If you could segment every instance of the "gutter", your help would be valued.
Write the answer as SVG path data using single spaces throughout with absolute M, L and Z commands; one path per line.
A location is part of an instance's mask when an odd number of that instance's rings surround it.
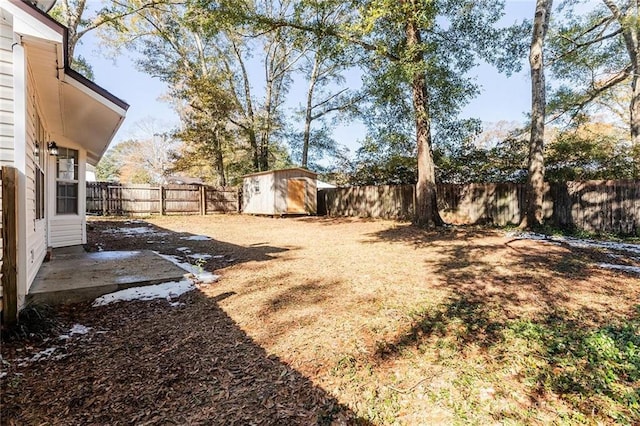
M 58 72 L 63 71 L 65 75 L 75 80 L 97 94 L 111 102 L 126 112 L 129 108 L 129 104 L 71 68 L 68 50 L 68 35 L 69 31 L 67 27 L 63 25 L 44 12 L 25 0 L 7 0 L 12 4 L 25 12 L 42 23 L 46 25 L 54 31 L 62 35 L 63 40 L 62 44 L 63 68 L 58 68 Z

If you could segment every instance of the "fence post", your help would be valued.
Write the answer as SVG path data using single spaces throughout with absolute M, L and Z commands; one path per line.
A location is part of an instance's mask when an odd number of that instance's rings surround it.
M 200 214 L 202 215 L 206 215 L 206 208 L 207 210 L 206 201 L 206 186 L 201 184 L 199 189 L 200 195 Z
M 411 219 L 412 221 L 416 219 L 416 215 L 417 197 L 417 183 L 412 185 L 412 204 Z
M 108 184 L 106 183 L 101 183 L 100 185 L 101 189 L 100 194 L 101 192 L 101 202 L 102 212 L 103 216 L 107 216 L 109 212 L 108 205 Z
M 159 212 L 160 216 L 164 215 L 164 207 L 165 201 L 164 186 L 162 185 L 160 185 L 159 189 L 159 193 L 160 205 Z
M 17 170 L 12 167 L 2 166 L 2 282 L 3 296 L 2 300 L 3 308 L 3 320 L 6 327 L 10 327 L 16 324 L 17 320 L 17 222 L 18 191 L 17 189 L 18 179 Z

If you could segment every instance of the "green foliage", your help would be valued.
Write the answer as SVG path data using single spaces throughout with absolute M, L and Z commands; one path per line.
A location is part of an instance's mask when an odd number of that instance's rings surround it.
M 446 183 L 459 183 L 488 182 L 493 183 L 508 182 L 523 183 L 526 179 L 528 148 L 528 142 L 521 129 L 516 128 L 502 135 L 499 139 L 494 141 L 489 146 L 480 146 L 477 135 L 462 143 L 453 143 L 443 148 L 438 147 L 434 152 L 439 181 Z
M 414 184 L 417 179 L 417 167 L 415 155 L 415 149 L 413 143 L 401 133 L 386 133 L 383 144 L 371 138 L 365 139 L 356 154 L 356 158 L 351 165 L 351 172 L 349 181 L 350 185 L 376 185 L 399 184 Z
M 560 132 L 547 149 L 547 180 L 554 181 L 586 180 L 593 179 L 636 179 L 640 177 L 638 150 L 633 151 L 625 134 L 616 127 L 602 123 L 589 123 L 577 129 L 568 129 Z
M 427 80 L 429 110 L 432 127 L 435 131 L 434 145 L 448 144 L 453 137 L 459 143 L 466 138 L 466 132 L 450 132 L 453 127 L 463 128 L 467 125 L 456 118 L 463 106 L 479 93 L 479 88 L 473 79 L 466 74 L 482 60 L 496 64 L 508 72 L 518 68 L 523 50 L 523 39 L 528 26 L 516 26 L 505 29 L 498 29 L 495 24 L 501 16 L 503 4 L 499 2 L 474 2 L 436 1 L 423 3 L 409 2 L 378 1 L 374 2 L 360 2 L 360 22 L 356 27 L 361 37 L 378 49 L 369 61 L 365 81 L 371 106 L 366 110 L 367 122 L 374 137 L 382 126 L 387 126 L 410 137 L 415 134 L 413 107 L 410 86 L 413 76 L 419 72 L 424 72 Z M 408 48 L 404 39 L 404 30 L 408 13 L 415 16 L 423 38 L 422 45 Z M 507 33 L 512 41 L 510 52 L 504 50 L 504 37 Z M 417 63 L 414 59 L 417 55 L 423 59 Z
M 542 369 L 532 364 L 528 372 L 549 389 L 559 394 L 566 400 L 585 412 L 589 412 L 597 405 L 605 408 L 604 414 L 613 420 L 625 424 L 633 424 L 640 421 L 640 391 L 637 387 L 640 375 L 640 306 L 636 315 L 626 321 L 613 323 L 596 329 L 583 328 L 577 323 L 562 321 L 557 318 L 550 318 L 545 324 L 522 320 L 511 323 L 506 331 L 509 344 L 516 345 L 514 338 L 525 340 L 530 348 L 548 362 Z
M 177 97 L 188 100 L 188 104 L 183 107 L 182 127 L 174 136 L 183 141 L 185 149 L 181 151 L 173 168 L 180 170 L 187 170 L 195 166 L 201 169 L 209 169 L 205 180 L 225 187 L 227 178 L 224 158 L 233 144 L 234 133 L 228 126 L 229 117 L 235 112 L 236 106 L 233 99 L 224 89 L 222 82 L 215 76 L 196 76 L 186 73 L 185 84 L 179 86 L 173 90 Z
M 554 182 L 573 181 L 596 179 L 637 179 L 639 175 L 640 150 L 631 148 L 626 133 L 615 125 L 590 121 L 575 127 L 561 129 L 549 128 L 547 132 L 549 139 L 545 151 L 546 180 Z M 447 183 L 499 182 L 515 182 L 522 183 L 526 181 L 528 146 L 526 129 L 513 128 L 507 131 L 501 131 L 487 144 L 482 144 L 483 134 L 472 137 L 462 143 L 452 143 L 444 147 L 436 147 L 434 152 L 439 181 Z
M 549 100 L 548 113 L 551 117 L 560 118 L 566 122 L 579 122 L 583 117 L 599 110 L 608 109 L 606 99 L 614 91 L 628 85 L 632 76 L 630 69 L 630 59 L 622 32 L 624 27 L 613 17 L 611 11 L 598 1 L 589 12 L 583 12 L 584 6 L 574 1 L 564 1 L 559 9 L 559 16 L 549 33 L 550 58 L 549 63 L 555 82 L 554 92 Z M 633 18 L 633 8 L 623 7 L 622 12 L 627 14 L 627 22 L 632 23 L 628 19 Z
M 166 135 L 151 134 L 146 137 L 124 141 L 117 144 L 108 150 L 96 167 L 96 178 L 101 181 L 116 181 L 126 183 L 139 183 L 158 184 L 163 183 L 171 169 L 176 145 L 174 140 Z
M 105 154 L 95 168 L 96 177 L 97 181 L 106 182 L 115 182 L 119 180 L 119 176 L 122 165 L 122 159 L 117 155 L 117 151 L 110 149 Z
M 84 57 L 79 55 L 74 57 L 71 64 L 71 68 L 78 72 L 90 80 L 93 80 L 95 76 L 94 75 L 92 66 L 88 63 Z
M 330 126 L 325 125 L 323 126 L 318 126 L 310 131 L 309 138 L 309 155 L 307 167 L 312 170 L 319 170 L 324 166 L 320 165 L 328 160 L 334 159 L 340 155 L 341 149 L 340 145 L 333 139 Z M 296 164 L 301 164 L 302 158 L 303 140 L 304 136 L 303 132 L 297 131 L 290 131 L 286 136 L 290 150 L 292 161 Z

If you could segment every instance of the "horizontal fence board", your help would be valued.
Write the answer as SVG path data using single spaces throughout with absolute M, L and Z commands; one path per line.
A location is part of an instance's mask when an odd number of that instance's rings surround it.
M 238 212 L 239 206 L 239 196 L 238 189 L 234 187 L 215 187 L 200 185 L 178 185 L 174 184 L 161 186 L 146 185 L 125 185 L 101 182 L 87 182 L 86 201 L 88 214 L 111 215 L 169 214 L 200 214 L 233 213 Z
M 592 232 L 640 235 L 640 180 L 618 180 L 614 181 L 598 181 L 546 183 L 543 204 L 543 214 L 546 221 L 562 228 L 582 230 Z M 524 184 L 494 183 L 488 184 L 441 184 L 437 186 L 439 211 L 445 221 L 455 224 L 480 224 L 502 226 L 519 224 L 525 213 L 526 189 Z M 374 217 L 392 219 L 411 219 L 414 214 L 414 185 L 382 185 L 323 189 L 318 192 L 318 213 L 333 216 Z

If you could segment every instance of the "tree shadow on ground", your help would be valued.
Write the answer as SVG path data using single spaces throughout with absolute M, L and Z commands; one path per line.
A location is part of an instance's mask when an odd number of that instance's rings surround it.
M 504 368 L 505 363 L 524 370 L 522 380 L 534 384 L 528 385 L 530 404 L 537 406 L 544 405 L 558 397 L 583 414 L 629 423 L 640 422 L 638 382 L 640 378 L 640 307 L 637 295 L 640 290 L 640 280 L 607 276 L 601 279 L 590 265 L 594 256 L 584 250 L 530 242 L 500 239 L 496 232 L 456 227 L 439 231 L 425 231 L 408 225 L 370 235 L 370 244 L 380 241 L 399 243 L 418 249 L 428 247 L 431 257 L 425 259 L 425 264 L 438 279 L 434 285 L 450 293 L 444 303 L 419 306 L 411 313 L 411 323 L 392 338 L 378 343 L 375 356 L 383 362 L 406 356 L 407 350 L 436 352 L 445 341 L 461 361 L 479 355 L 489 364 L 500 362 L 495 368 Z
M 264 262 L 274 259 L 277 254 L 296 249 L 296 247 L 274 247 L 264 243 L 259 243 L 248 246 L 242 246 L 222 241 L 215 238 L 194 234 L 187 232 L 177 232 L 140 220 L 93 220 L 88 223 L 86 251 L 106 250 L 153 250 L 163 254 L 175 255 L 192 264 L 196 263 L 205 270 L 212 271 L 240 263 L 253 262 Z M 212 257 L 198 261 L 196 254 L 204 254 Z
M 417 248 L 427 246 L 436 242 L 443 243 L 450 241 L 467 241 L 477 238 L 493 236 L 497 236 L 497 231 L 490 229 L 474 226 L 462 227 L 464 226 L 448 226 L 434 230 L 430 230 L 418 227 L 408 223 L 398 223 L 396 226 L 368 235 L 369 239 L 365 241 L 369 243 L 382 242 L 388 242 L 401 243 L 413 246 Z
M 57 352 L 65 357 L 58 360 L 50 359 L 18 368 L 10 348 L 3 348 L 3 359 L 11 363 L 9 374 L 2 379 L 3 421 L 9 424 L 34 424 L 46 421 L 55 424 L 263 424 L 371 424 L 359 418 L 331 395 L 294 369 L 260 347 L 218 306 L 218 302 L 235 294 L 223 293 L 209 298 L 197 291 L 185 294 L 179 299 L 181 306 L 171 307 L 166 301 L 118 303 L 95 309 L 85 305 L 68 305 L 60 316 L 69 324 L 79 323 L 92 328 L 88 334 L 68 339 Z

